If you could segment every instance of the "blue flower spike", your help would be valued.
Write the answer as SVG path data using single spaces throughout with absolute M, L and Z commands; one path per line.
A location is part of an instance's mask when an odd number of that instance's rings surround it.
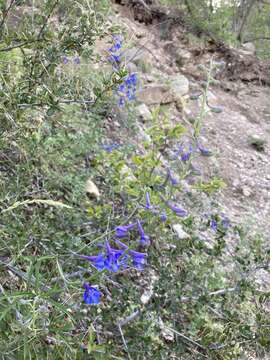
M 214 231 L 216 232 L 218 227 L 217 221 L 215 219 L 211 219 L 210 222 L 210 228 Z
M 188 214 L 186 210 L 175 205 L 171 204 L 167 204 L 172 211 L 178 216 L 180 217 L 184 217 L 188 215 L 186 214 Z
M 130 230 L 134 228 L 136 224 L 135 223 L 131 223 L 133 224 L 119 226 L 115 228 L 116 237 L 119 238 L 123 238 L 128 236 Z
M 110 271 L 113 272 L 117 272 L 120 268 L 121 266 L 125 267 L 126 263 L 125 265 L 127 259 L 124 257 L 121 256 L 124 254 L 124 250 L 120 250 L 111 248 L 108 242 L 106 242 L 106 253 L 105 268 Z
M 100 302 L 101 293 L 100 292 L 97 288 L 89 285 L 89 283 L 85 283 L 83 286 L 85 290 L 83 296 L 83 300 L 86 304 L 91 305 L 98 305 Z
M 178 185 L 178 181 L 173 175 L 172 171 L 168 168 L 167 173 L 167 177 L 169 181 L 170 181 L 173 186 Z
M 129 254 L 132 259 L 132 263 L 134 267 L 140 270 L 144 269 L 145 266 L 147 262 L 147 254 L 145 253 L 138 252 L 133 250 L 129 250 Z
M 162 212 L 160 216 L 160 218 L 162 222 L 166 222 L 167 220 L 167 216 L 165 212 Z
M 205 148 L 199 143 L 197 143 L 197 145 L 198 149 L 202 156 L 211 156 L 212 154 L 213 153 L 209 150 Z
M 146 192 L 146 203 L 145 207 L 147 210 L 151 210 L 152 209 L 152 205 L 151 204 L 149 192 Z
M 105 263 L 106 259 L 103 254 L 99 254 L 95 256 L 87 256 L 81 255 L 80 257 L 83 259 L 90 261 L 95 268 L 99 271 L 101 271 L 105 269 Z
M 144 231 L 140 221 L 138 219 L 137 221 L 137 225 L 140 236 L 140 244 L 141 246 L 146 247 L 150 245 L 150 239 L 148 235 L 146 235 Z

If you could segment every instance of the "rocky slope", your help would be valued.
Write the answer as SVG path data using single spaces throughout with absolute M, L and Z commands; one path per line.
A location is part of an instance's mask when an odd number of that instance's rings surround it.
M 270 203 L 270 114 L 269 106 L 270 90 L 268 86 L 260 85 L 251 81 L 233 81 L 227 76 L 223 74 L 223 70 L 228 67 L 228 60 L 226 56 L 222 57 L 219 51 L 208 51 L 203 41 L 188 33 L 184 27 L 179 25 L 169 26 L 166 21 L 153 21 L 150 25 L 145 23 L 142 16 L 138 21 L 134 20 L 134 8 L 114 4 L 115 14 L 108 19 L 114 25 L 120 26 L 125 31 L 128 42 L 128 48 L 125 53 L 127 68 L 138 73 L 141 85 L 137 97 L 139 101 L 138 111 L 141 119 L 138 124 L 140 131 L 139 138 L 144 139 L 148 137 L 144 130 L 149 124 L 150 110 L 158 105 L 166 107 L 171 123 L 180 122 L 187 127 L 198 114 L 201 108 L 202 97 L 200 95 L 206 83 L 207 71 L 211 60 L 213 65 L 212 76 L 217 79 L 210 87 L 208 93 L 208 113 L 203 120 L 202 133 L 202 143 L 213 152 L 214 156 L 198 160 L 196 165 L 202 173 L 202 178 L 206 179 L 214 175 L 224 179 L 227 185 L 219 197 L 218 201 L 226 214 L 234 221 L 243 223 L 249 228 L 269 235 Z M 253 54 L 246 52 L 237 52 L 237 56 L 243 60 Z M 253 79 L 252 69 L 250 79 Z

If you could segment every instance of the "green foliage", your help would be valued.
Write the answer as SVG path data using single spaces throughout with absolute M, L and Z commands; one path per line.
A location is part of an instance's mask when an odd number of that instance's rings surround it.
M 262 358 L 269 350 L 269 293 L 259 289 L 254 279 L 258 270 L 269 270 L 269 246 L 261 235 L 249 233 L 241 226 L 225 226 L 214 194 L 224 186 L 223 180 L 216 178 L 206 181 L 192 172 L 192 161 L 201 154 L 194 151 L 186 161 L 170 160 L 170 168 L 179 181 L 173 186 L 167 176 L 169 151 L 187 138 L 194 147 L 198 139 L 205 114 L 208 86 L 211 81 L 211 68 L 206 70 L 208 79 L 200 113 L 194 122 L 191 136 L 181 123 L 173 124 L 160 107 L 153 111 L 151 125 L 147 130 L 150 139 L 139 145 L 133 140 L 136 129 L 132 116 L 120 123 L 113 136 L 120 142 L 128 138 L 128 143 L 111 152 L 106 151 L 100 146 L 106 138 L 107 126 L 111 124 L 111 92 L 126 74 L 125 69 L 113 74 L 99 72 L 92 67 L 94 40 L 107 31 L 102 19 L 108 8 L 107 1 L 82 1 L 36 1 L 37 15 L 33 20 L 28 13 L 22 20 L 20 38 L 7 25 L 2 29 L 3 49 L 26 42 L 24 46 L 1 52 L 1 74 L 2 78 L 0 160 L 1 212 L 0 227 L 1 268 L 0 283 L 0 347 L 3 359 L 127 359 L 127 357 L 141 359 L 235 359 L 253 353 Z M 115 226 L 129 223 L 137 218 L 143 219 L 144 229 L 151 238 L 148 261 L 149 265 L 142 272 L 132 269 L 113 274 L 98 272 L 77 255 L 97 253 L 105 239 L 113 237 Z M 90 307 L 82 303 L 83 281 L 99 285 L 103 294 L 100 306 Z M 85 192 L 85 183 L 90 178 L 95 181 L 101 194 L 100 199 L 88 199 Z M 188 216 L 180 219 L 168 205 L 168 200 L 178 201 L 188 209 Z M 162 222 L 159 214 L 154 214 L 144 208 L 146 191 L 150 194 L 151 204 L 167 214 L 167 220 Z M 63 55 L 70 57 L 80 56 L 82 65 L 62 64 Z M 55 4 L 54 13 L 62 19 L 56 24 L 46 20 Z M 133 233 L 127 241 L 130 248 L 137 249 L 137 235 Z M 173 228 L 175 224 L 181 225 L 186 235 L 181 240 Z M 184 188 L 184 181 L 192 179 L 193 188 L 189 191 Z M 45 24 L 41 40 L 31 43 Z M 218 223 L 215 232 L 210 226 L 211 219 Z

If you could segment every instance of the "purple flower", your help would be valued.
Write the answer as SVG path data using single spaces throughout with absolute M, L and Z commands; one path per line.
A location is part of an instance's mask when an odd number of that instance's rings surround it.
M 110 271 L 113 272 L 117 272 L 123 264 L 124 267 L 126 260 L 127 259 L 123 257 L 121 260 L 121 257 L 125 251 L 111 248 L 108 242 L 106 242 L 106 248 L 107 256 L 105 262 L 105 268 Z
M 62 63 L 66 65 L 67 63 L 68 65 L 69 60 L 67 56 L 63 56 L 62 61 L 64 62 Z
M 99 254 L 95 256 L 89 256 L 81 255 L 80 257 L 91 262 L 95 268 L 99 271 L 101 271 L 105 269 L 106 268 L 105 263 L 106 259 L 103 254 Z
M 124 97 L 120 97 L 118 103 L 119 106 L 122 107 L 125 105 L 125 101 Z
M 112 54 L 111 54 L 108 59 L 109 61 L 110 62 L 117 66 L 119 66 L 119 65 L 121 61 L 121 57 L 120 55 Z
M 167 216 L 165 212 L 163 212 L 160 216 L 161 221 L 164 222 L 167 220 Z
M 127 76 L 127 77 L 123 79 L 123 83 L 119 85 L 116 92 L 119 97 L 119 101 L 118 102 L 119 106 L 124 106 L 127 101 L 135 100 L 136 87 L 137 83 L 137 75 L 134 73 Z
M 190 143 L 189 145 L 189 149 L 187 150 L 186 151 L 183 145 L 180 145 L 178 149 L 178 150 L 175 155 L 175 158 L 179 158 L 177 157 L 180 156 L 180 159 L 184 162 L 188 161 L 190 159 L 191 155 L 194 150 L 192 145 Z
M 81 62 L 79 57 L 77 56 L 78 57 L 74 57 L 73 60 L 74 64 L 79 65 L 80 63 Z
M 178 180 L 177 179 L 173 177 L 172 171 L 169 169 L 167 169 L 167 180 L 168 178 L 173 186 L 178 184 Z
M 122 40 L 120 36 L 113 36 L 113 46 L 108 49 L 108 51 L 110 54 L 109 58 L 107 59 L 113 64 L 113 68 L 116 70 L 118 70 L 121 62 L 121 55 L 120 50 L 122 47 Z
M 151 204 L 149 192 L 146 192 L 146 203 L 145 207 L 147 210 L 151 210 L 153 208 Z
M 140 221 L 138 219 L 137 221 L 137 225 L 140 236 L 140 245 L 144 247 L 149 246 L 150 244 L 150 239 L 148 235 L 146 235 L 144 231 Z
M 201 155 L 206 156 L 211 156 L 212 154 L 213 153 L 209 150 L 203 147 L 201 144 L 197 143 L 198 150 L 200 151 Z
M 107 152 L 110 153 L 120 147 L 120 145 L 115 143 L 114 144 L 108 145 L 104 144 L 103 146 L 102 144 L 102 148 Z
M 100 291 L 94 287 L 89 285 L 89 283 L 86 283 L 83 285 L 85 290 L 83 295 L 83 299 L 86 304 L 91 305 L 96 305 L 100 303 L 100 299 L 101 295 Z
M 151 202 L 149 192 L 146 192 L 146 202 L 144 206 L 143 206 L 145 209 L 150 211 L 155 214 L 158 214 L 158 206 L 155 206 L 151 205 Z
M 133 266 L 138 269 L 142 270 L 147 262 L 147 254 L 145 253 L 138 252 L 133 250 L 129 250 L 129 252 L 128 252 L 132 259 Z
M 131 223 L 133 224 L 119 226 L 115 228 L 116 236 L 116 237 L 120 238 L 124 238 L 124 237 L 128 236 L 129 229 L 130 230 L 134 228 L 136 224 L 135 223 Z
M 188 215 L 186 214 L 188 214 L 186 210 L 172 204 L 168 203 L 167 204 L 172 211 L 175 212 L 176 215 L 180 217 L 184 217 Z
M 222 219 L 221 223 L 224 229 L 228 229 L 229 228 L 231 224 L 230 225 L 230 221 L 228 217 L 222 214 L 223 218 L 222 216 Z
M 215 219 L 211 219 L 210 222 L 210 226 L 212 230 L 216 232 L 218 227 L 217 221 Z

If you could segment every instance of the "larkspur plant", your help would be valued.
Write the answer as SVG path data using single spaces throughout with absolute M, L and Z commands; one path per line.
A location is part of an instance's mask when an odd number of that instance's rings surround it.
M 122 79 L 116 90 L 116 94 L 118 98 L 118 103 L 119 107 L 122 107 L 130 101 L 134 101 L 136 98 L 136 92 L 138 80 L 136 73 L 131 73 L 122 78 Z M 108 49 L 109 55 L 108 60 L 112 65 L 114 73 L 119 73 L 123 67 L 121 63 L 123 54 L 121 51 L 123 46 L 123 41 L 120 35 L 113 35 L 113 45 Z

